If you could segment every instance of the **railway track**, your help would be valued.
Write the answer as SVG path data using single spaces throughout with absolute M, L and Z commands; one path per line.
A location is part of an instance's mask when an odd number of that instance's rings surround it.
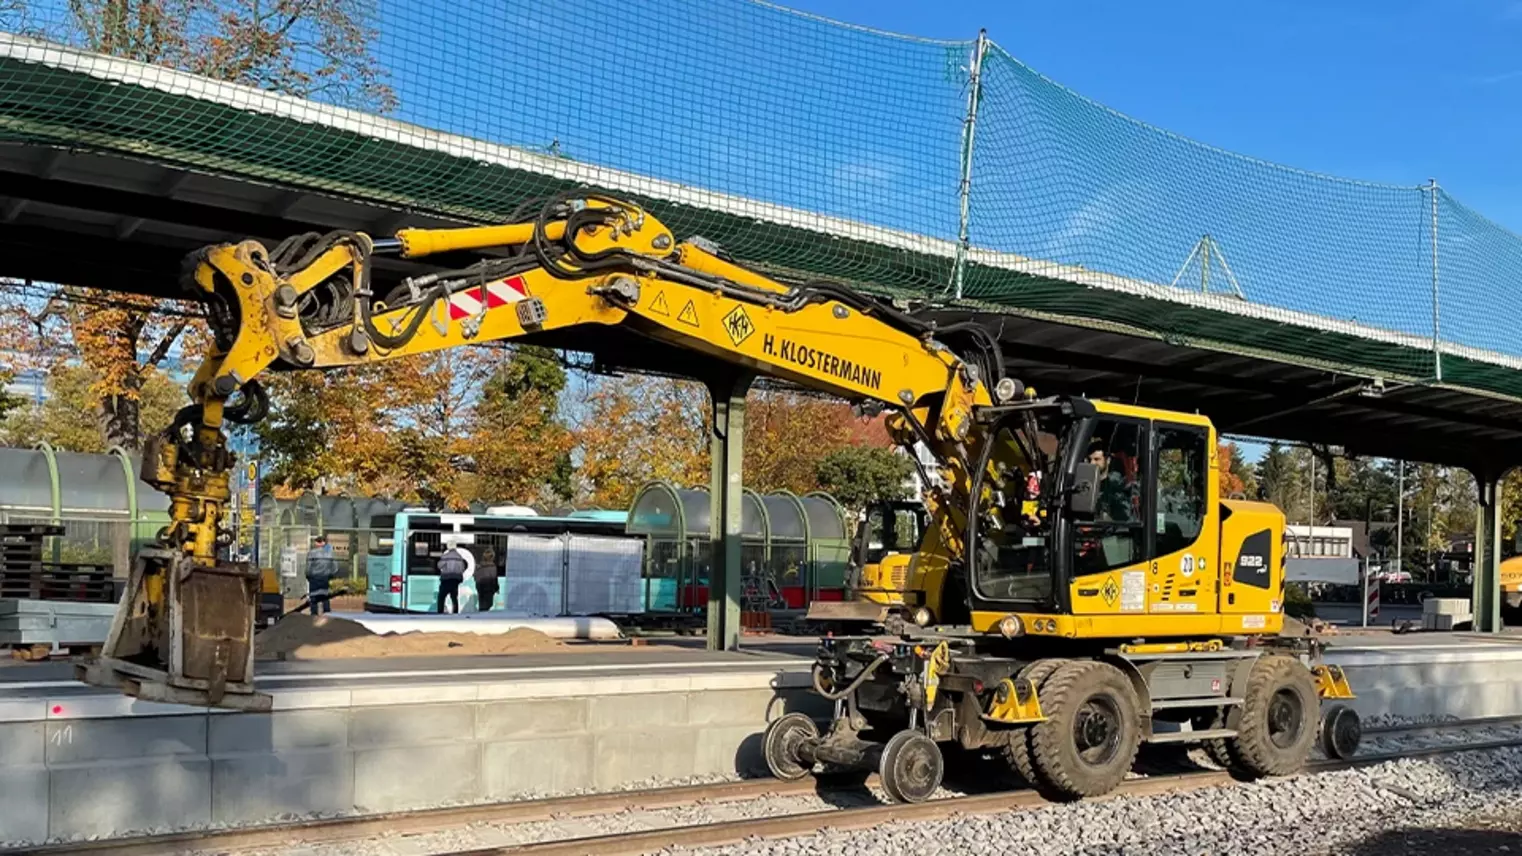
M 100 853 L 141 856 L 196 852 L 221 854 L 274 849 L 300 842 L 305 847 L 403 836 L 413 837 L 484 824 L 522 824 L 788 797 L 805 798 L 834 791 L 861 790 L 862 779 L 849 783 L 810 779 L 794 782 L 765 779 L 596 794 L 298 822 L 278 825 L 82 842 L 0 851 L 0 856 L 53 856 Z M 926 821 L 1037 808 L 1051 803 L 1030 789 L 940 797 L 915 805 L 881 804 L 804 811 L 783 815 L 591 835 L 536 842 L 447 851 L 447 856 L 636 856 L 674 846 L 689 848 L 720 846 L 752 839 L 777 839 L 809 834 L 825 828 L 841 831 L 865 829 L 891 821 Z M 1455 732 L 1483 732 L 1505 727 L 1522 732 L 1522 716 L 1371 728 L 1364 733 L 1367 740 L 1426 735 L 1445 739 L 1430 745 L 1362 754 L 1348 760 L 1312 760 L 1306 770 L 1316 773 L 1366 766 L 1399 759 L 1522 746 L 1522 733 L 1501 738 L 1452 742 Z M 1159 772 L 1124 781 L 1115 791 L 1094 801 L 1234 785 L 1231 774 L 1213 769 L 1186 772 Z

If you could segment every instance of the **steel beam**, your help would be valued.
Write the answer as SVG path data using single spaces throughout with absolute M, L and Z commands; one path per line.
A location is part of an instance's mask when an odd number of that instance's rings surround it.
M 1476 632 L 1496 633 L 1501 631 L 1499 569 L 1501 557 L 1501 475 L 1491 472 L 1475 472 L 1479 496 L 1473 566 L 1473 589 L 1472 596 L 1473 628 Z
M 710 438 L 711 481 L 710 486 L 710 525 L 711 567 L 709 576 L 707 620 L 707 649 L 728 651 L 738 649 L 741 632 L 741 567 L 743 482 L 742 472 L 745 401 L 754 376 L 749 374 L 733 374 L 707 382 L 712 404 Z

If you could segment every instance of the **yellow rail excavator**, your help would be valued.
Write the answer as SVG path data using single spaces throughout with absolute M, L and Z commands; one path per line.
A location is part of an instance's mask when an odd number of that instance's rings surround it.
M 188 385 L 192 402 L 144 452 L 143 479 L 171 496 L 171 523 L 136 562 L 103 653 L 77 667 L 79 679 L 149 700 L 260 711 L 271 703 L 253 684 L 253 635 L 260 589 L 257 569 L 217 559 L 233 461 L 222 428 L 261 419 L 270 405 L 258 379 L 268 371 L 329 369 L 494 341 L 559 339 L 593 351 L 614 327 L 641 343 L 839 396 L 888 414 L 896 441 L 929 450 L 926 502 L 912 541 L 879 558 L 877 588 L 885 599 L 907 587 L 890 579 L 902 570 L 922 594 L 906 623 L 821 638 L 814 670 L 814 691 L 836 705 L 827 728 L 798 713 L 776 719 L 763 739 L 767 763 L 777 777 L 800 778 L 819 766 L 878 768 L 888 793 L 905 802 L 927 798 L 941 781 L 943 742 L 996 750 L 1036 786 L 1067 798 L 1102 794 L 1121 781 L 1142 743 L 1203 742 L 1220 762 L 1247 775 L 1283 774 L 1300 767 L 1319 738 L 1338 756 L 1357 746 L 1359 721 L 1346 706 L 1322 703 L 1352 697 L 1346 680 L 1313 639 L 1283 637 L 1284 516 L 1269 504 L 1218 500 L 1215 431 L 1205 417 L 1065 396 L 1040 397 L 1006 374 L 998 342 L 977 323 L 931 324 L 924 317 L 835 284 L 783 282 L 739 266 L 698 238 L 682 242 L 640 205 L 606 195 L 579 193 L 552 197 L 505 225 L 433 230 L 409 229 L 384 239 L 350 231 L 296 236 L 272 248 L 253 240 L 204 248 L 187 259 L 186 285 L 206 301 L 215 347 Z M 440 257 L 457 265 L 378 289 L 373 263 L 381 256 Z

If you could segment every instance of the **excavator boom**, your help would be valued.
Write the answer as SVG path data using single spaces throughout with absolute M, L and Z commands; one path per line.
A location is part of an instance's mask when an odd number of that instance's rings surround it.
M 962 501 L 948 501 L 948 533 L 960 531 L 957 509 L 965 509 L 976 408 L 1013 400 L 1024 390 L 1003 376 L 996 344 L 979 328 L 937 330 L 887 304 L 834 284 L 787 285 L 730 262 L 698 239 L 680 243 L 662 223 L 634 203 L 586 193 L 547 199 L 532 218 L 504 225 L 435 230 L 410 229 L 382 239 L 351 231 L 295 236 L 272 249 L 254 240 L 205 248 L 189 258 L 185 285 L 206 302 L 215 345 L 188 386 L 192 402 L 145 452 L 144 479 L 171 496 L 171 523 L 138 559 L 102 655 L 78 667 L 79 679 L 116 688 L 143 699 L 249 709 L 267 708 L 270 699 L 253 689 L 253 636 L 259 589 L 258 569 L 218 559 L 229 537 L 221 528 L 233 461 L 223 434 L 224 423 L 256 422 L 269 408 L 258 378 L 267 371 L 328 370 L 554 331 L 585 338 L 586 350 L 596 351 L 597 331 L 615 326 L 747 371 L 892 411 L 890 426 L 900 443 L 927 445 L 942 465 L 929 481 Z M 374 291 L 373 259 L 381 255 L 417 258 L 448 252 L 493 250 L 473 265 L 408 279 L 382 295 Z M 961 549 L 950 533 L 948 550 Z

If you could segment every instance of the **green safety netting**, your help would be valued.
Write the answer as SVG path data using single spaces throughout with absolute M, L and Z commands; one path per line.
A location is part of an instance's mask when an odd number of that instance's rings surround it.
M 358 0 L 324 0 L 311 7 L 354 17 L 369 31 L 341 76 L 325 75 L 324 26 L 300 19 L 287 32 L 293 49 L 270 64 L 222 62 L 212 69 L 235 84 L 185 73 L 208 65 L 204 50 L 160 50 L 155 66 L 76 49 L 100 45 L 100 24 L 81 25 L 78 10 L 101 4 L 29 0 L 19 13 L 0 10 L 0 58 L 0 140 L 96 150 L 471 220 L 498 219 L 527 198 L 582 184 L 640 198 L 683 235 L 702 235 L 749 263 L 780 273 L 840 279 L 882 293 L 963 300 L 973 306 L 1025 312 L 1279 358 L 1522 396 L 1522 347 L 1508 329 L 1521 303 L 1522 240 L 1455 201 L 1436 185 L 1392 186 L 1314 174 L 1216 149 L 1128 118 L 1049 81 L 987 40 L 931 41 L 870 31 L 748 0 L 634 2 L 577 11 L 529 0 L 393 0 L 380 9 Z M 192 5 L 176 38 L 194 47 L 219 26 L 214 3 Z M 119 55 L 144 56 L 143 31 L 111 43 Z

